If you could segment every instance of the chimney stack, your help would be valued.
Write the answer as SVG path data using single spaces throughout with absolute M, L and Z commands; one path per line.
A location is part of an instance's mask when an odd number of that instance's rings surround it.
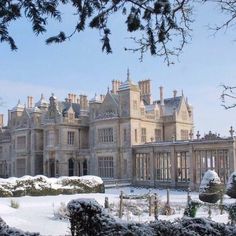
M 76 94 L 73 94 L 73 103 L 76 103 L 77 99 L 77 98 Z
M 80 104 L 81 110 L 87 110 L 88 108 L 88 100 L 86 95 L 80 95 Z
M 70 93 L 68 93 L 68 102 L 72 102 L 72 97 Z
M 4 115 L 2 114 L 0 114 L 0 128 L 2 128 L 4 124 L 4 119 L 3 121 Z
M 27 108 L 33 108 L 33 97 L 32 96 L 28 96 L 27 99 Z
M 112 82 L 112 93 L 116 94 L 117 92 L 116 85 L 116 81 L 114 79 Z
M 160 105 L 162 105 L 163 107 L 164 103 L 163 92 L 163 88 L 164 87 L 160 86 Z
M 173 93 L 173 97 L 176 98 L 177 94 L 177 90 L 174 90 Z
M 118 91 L 121 83 L 119 80 L 113 80 L 112 83 L 112 93 L 117 94 Z
M 141 100 L 145 100 L 147 102 L 145 103 L 151 104 L 151 88 L 150 79 L 146 79 L 148 80 L 143 80 L 138 82 L 140 90 Z

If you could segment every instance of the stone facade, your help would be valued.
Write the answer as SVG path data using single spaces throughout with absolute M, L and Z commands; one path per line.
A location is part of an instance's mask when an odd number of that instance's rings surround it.
M 27 107 L 19 102 L 13 109 L 9 110 L 8 125 L 3 127 L 3 117 L 0 115 L 0 175 L 4 177 L 43 174 L 50 177 L 68 175 L 79 175 L 91 174 L 98 175 L 105 179 L 131 180 L 138 185 L 163 185 L 175 187 L 187 186 L 191 181 L 193 185 L 198 184 L 196 174 L 195 147 L 203 146 L 198 150 L 215 150 L 212 146 L 223 145 L 222 150 L 230 149 L 228 159 L 234 159 L 235 149 L 231 146 L 231 141 L 224 142 L 220 141 L 209 143 L 209 148 L 205 148 L 206 142 L 193 140 L 193 109 L 183 94 L 177 97 L 177 91 L 173 91 L 173 97 L 164 99 L 164 89 L 160 86 L 160 96 L 158 100 L 152 100 L 150 79 L 141 81 L 137 84 L 132 81 L 128 72 L 126 82 L 112 81 L 112 89 L 107 91 L 106 95 L 96 96 L 89 101 L 85 95 L 76 96 L 75 94 L 69 94 L 65 101 L 59 101 L 53 94 L 48 101 L 42 95 L 39 101 L 34 104 L 33 97 L 28 96 Z M 185 173 L 181 173 L 181 180 L 187 180 L 180 183 L 177 170 L 186 164 Z M 168 167 L 164 172 L 157 166 L 161 163 L 167 163 Z M 159 181 L 160 173 L 167 176 Z M 185 163 L 178 155 L 185 155 Z
M 0 172 L 0 175 L 4 177 L 9 176 L 37 175 L 42 174 L 52 177 L 58 176 L 77 175 L 88 174 L 87 162 L 89 158 L 88 129 L 88 102 L 86 96 L 82 96 L 77 100 L 73 94 L 69 94 L 67 99 L 63 102 L 59 102 L 53 94 L 50 98 L 48 103 L 42 95 L 39 101 L 33 105 L 32 97 L 28 97 L 28 103 L 26 107 L 19 102 L 13 109 L 9 110 L 8 125 L 1 128 L 0 138 L 0 159 L 5 171 Z

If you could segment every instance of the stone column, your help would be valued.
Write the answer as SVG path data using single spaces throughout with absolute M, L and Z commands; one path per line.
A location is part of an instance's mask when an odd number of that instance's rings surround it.
M 150 152 L 150 157 L 149 155 L 150 160 L 149 163 L 150 167 L 149 165 L 150 179 L 150 186 L 154 186 L 154 157 L 153 148 Z
M 189 152 L 187 154 L 187 158 L 189 166 L 189 174 L 190 182 L 189 186 L 192 190 L 195 189 L 196 183 L 196 168 L 195 164 L 196 166 L 195 158 L 194 154 L 193 147 L 192 145 L 189 145 Z
M 176 154 L 175 151 L 175 146 L 173 146 L 175 145 L 171 146 L 171 153 L 170 151 L 171 158 L 170 156 L 171 162 L 171 183 L 172 187 L 175 187 L 176 185 L 176 175 L 177 163 L 175 155 Z
M 36 134 L 34 130 L 32 130 L 31 133 L 30 137 L 31 141 L 31 146 L 30 144 L 31 148 L 30 146 L 31 153 L 30 160 L 31 158 L 30 173 L 31 175 L 35 175 L 35 144 Z
M 235 142 L 236 141 L 233 141 L 231 146 L 228 150 L 229 165 L 229 169 L 230 173 L 228 174 L 231 174 L 236 168 L 236 152 L 235 147 L 236 149 Z

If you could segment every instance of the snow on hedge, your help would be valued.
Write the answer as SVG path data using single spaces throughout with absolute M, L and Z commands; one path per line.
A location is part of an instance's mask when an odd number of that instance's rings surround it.
M 94 200 L 90 199 L 86 199 L 80 198 L 81 199 L 72 200 L 68 203 L 69 217 L 71 225 L 71 234 L 75 236 L 88 235 L 101 235 L 105 236 L 118 235 L 143 236 L 160 236 L 164 235 L 175 236 L 203 236 L 223 235 L 232 236 L 236 235 L 236 228 L 219 223 L 213 222 L 213 221 L 201 218 L 187 218 L 178 219 L 173 222 L 161 220 L 159 220 L 149 223 L 145 223 L 125 222 L 120 220 L 116 220 L 111 216 Z
M 0 218 L 0 235 L 3 236 L 37 236 L 41 235 L 38 233 L 34 233 L 24 232 L 21 230 L 17 229 L 13 227 L 10 227 L 5 223 L 6 222 L 1 219 L 3 218 Z
M 96 176 L 87 176 L 75 177 L 77 176 L 70 177 L 48 178 L 42 175 L 38 175 L 33 177 L 31 176 L 24 176 L 20 178 L 10 177 L 12 178 L 4 179 L 0 178 L 0 197 L 22 196 L 27 195 L 37 196 L 44 195 L 72 194 L 79 193 L 87 193 L 104 192 L 104 187 L 103 182 L 101 178 Z

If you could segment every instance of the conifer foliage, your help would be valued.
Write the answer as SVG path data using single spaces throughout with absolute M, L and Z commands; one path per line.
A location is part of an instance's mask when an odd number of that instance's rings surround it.
M 236 198 L 236 172 L 233 172 L 230 177 L 228 181 L 226 190 L 226 194 L 232 198 Z
M 17 46 L 15 40 L 9 32 L 9 26 L 15 21 L 23 17 L 27 19 L 32 25 L 33 32 L 37 35 L 47 32 L 47 25 L 50 18 L 59 22 L 63 21 L 63 10 L 65 6 L 72 10 L 71 14 L 77 17 L 77 23 L 71 26 L 71 32 L 57 32 L 59 33 L 45 40 L 47 44 L 64 42 L 75 34 L 83 31 L 89 27 L 100 31 L 102 46 L 102 50 L 108 53 L 112 52 L 111 42 L 110 38 L 112 31 L 117 29 L 117 27 L 112 29 L 110 22 L 113 15 L 120 18 L 120 28 L 125 23 L 128 36 L 134 42 L 133 46 L 124 48 L 125 50 L 140 53 L 140 61 L 145 53 L 150 52 L 151 55 L 163 56 L 168 65 L 172 62 L 171 58 L 180 54 L 185 45 L 190 40 L 191 24 L 193 22 L 192 15 L 192 8 L 196 5 L 196 1 L 190 0 L 92 0 L 1 0 L 0 2 L 0 42 L 8 43 L 12 50 L 16 50 Z M 212 28 L 215 32 L 229 28 L 235 24 L 236 16 L 236 1 L 212 0 L 202 0 L 205 4 L 209 3 L 216 4 L 226 19 L 220 24 L 216 22 L 216 26 Z
M 9 24 L 22 17 L 24 17 L 31 22 L 33 31 L 36 35 L 45 33 L 47 29 L 48 19 L 51 18 L 59 22 L 63 20 L 63 6 L 70 6 L 77 18 L 77 22 L 71 32 L 60 32 L 56 35 L 45 40 L 47 44 L 64 42 L 75 34 L 85 30 L 88 27 L 99 30 L 101 35 L 102 50 L 108 53 L 112 52 L 110 37 L 113 29 L 109 28 L 110 19 L 112 15 L 117 15 L 121 19 L 120 23 L 123 24 L 125 22 L 128 34 L 135 43 L 133 48 L 125 48 L 125 50 L 142 53 L 140 59 L 142 59 L 144 53 L 148 51 L 153 55 L 164 56 L 168 64 L 170 63 L 170 56 L 177 55 L 181 52 L 188 39 L 191 20 L 191 7 L 188 0 L 149 0 L 145 1 L 141 0 L 49 0 L 17 0 L 13 1 L 9 0 L 2 0 L 0 3 L 0 41 L 9 44 L 12 50 L 17 50 L 16 43 L 13 38 L 9 33 Z M 172 43 L 173 39 L 176 43 Z

